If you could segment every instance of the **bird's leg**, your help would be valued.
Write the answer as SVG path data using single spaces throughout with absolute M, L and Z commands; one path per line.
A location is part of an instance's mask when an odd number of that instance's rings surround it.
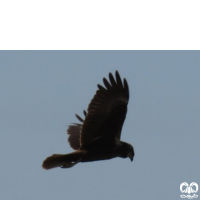
M 72 167 L 81 161 L 81 159 L 78 160 L 74 162 L 67 162 L 61 163 L 63 164 L 59 167 L 64 168 L 68 168 Z

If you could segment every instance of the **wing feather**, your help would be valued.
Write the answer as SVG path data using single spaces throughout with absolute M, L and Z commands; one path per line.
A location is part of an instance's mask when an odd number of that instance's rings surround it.
M 70 145 L 74 150 L 78 150 L 80 147 L 80 136 L 81 132 L 82 124 L 76 123 L 74 123 L 70 125 L 67 130 L 67 134 L 69 135 L 68 140 L 68 141 Z M 76 118 L 81 122 L 83 123 L 84 121 L 79 115 L 75 114 Z M 83 113 L 85 117 L 87 114 L 87 113 L 84 109 Z
M 104 85 L 105 85 L 108 90 L 111 90 L 112 88 L 108 81 L 106 80 L 108 79 L 103 78 Z
M 82 125 L 80 124 L 73 124 L 69 126 L 67 130 L 67 134 L 69 135 L 68 140 L 68 141 L 70 145 L 74 150 L 78 150 L 80 147 L 80 137 L 81 129 Z

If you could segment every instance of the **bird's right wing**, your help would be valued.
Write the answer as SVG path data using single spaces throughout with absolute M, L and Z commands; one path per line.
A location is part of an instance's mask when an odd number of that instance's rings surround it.
M 74 123 L 70 125 L 67 130 L 67 134 L 69 135 L 68 140 L 68 141 L 70 145 L 74 150 L 78 150 L 80 147 L 80 136 L 81 132 L 82 124 L 78 123 Z M 83 123 L 84 121 L 80 116 L 76 114 L 77 115 L 75 115 L 78 120 Z M 86 117 L 86 113 L 87 114 L 85 110 L 83 112 Z

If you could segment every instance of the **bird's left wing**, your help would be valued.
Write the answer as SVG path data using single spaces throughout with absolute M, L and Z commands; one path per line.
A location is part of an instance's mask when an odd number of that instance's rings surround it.
M 82 126 L 81 133 L 81 146 L 85 146 L 89 145 L 96 139 L 101 137 L 104 138 L 116 138 L 120 139 L 121 130 L 124 122 L 127 110 L 127 106 L 129 98 L 129 90 L 127 82 L 125 78 L 122 83 L 122 81 L 118 72 L 116 70 L 115 79 L 111 73 L 109 73 L 109 82 L 105 77 L 103 80 L 105 87 L 98 85 L 98 89 L 95 95 L 91 101 L 88 107 L 88 112 Z

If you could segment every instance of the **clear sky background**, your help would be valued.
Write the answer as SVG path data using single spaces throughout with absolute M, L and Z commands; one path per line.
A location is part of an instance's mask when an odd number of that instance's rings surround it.
M 199 171 L 200 161 L 200 89 L 200 51 L 195 51 L 0 51 L 0 58 L 0 129 L 1 133 L 0 148 L 0 200 L 34 200 L 38 199 L 59 200 L 67 199 L 72 200 L 86 199 L 97 200 L 107 199 L 112 200 L 118 200 L 175 199 L 179 200 L 181 194 L 179 186 L 183 182 L 196 182 L 200 185 L 200 175 Z M 70 153 L 72 150 L 67 142 L 66 128 L 69 124 L 77 121 L 74 115 L 76 113 L 82 115 L 82 110 L 86 109 L 97 88 L 98 83 L 102 84 L 102 78 L 108 76 L 109 71 L 113 73 L 118 70 L 122 78 L 126 77 L 130 90 L 130 98 L 126 120 L 123 127 L 121 139 L 133 145 L 135 150 L 135 157 L 133 163 L 128 159 L 116 158 L 112 160 L 78 164 L 71 169 L 54 169 L 46 171 L 41 168 L 42 160 L 54 153 Z M 200 195 L 200 191 L 196 194 Z

